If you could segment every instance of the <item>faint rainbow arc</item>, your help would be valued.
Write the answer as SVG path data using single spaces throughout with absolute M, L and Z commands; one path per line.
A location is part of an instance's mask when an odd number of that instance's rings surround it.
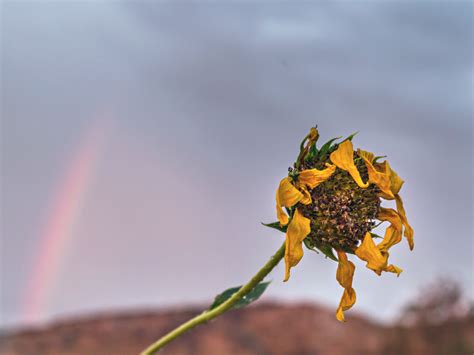
M 40 240 L 31 275 L 28 280 L 23 302 L 24 316 L 29 320 L 36 321 L 41 318 L 45 310 L 56 279 L 59 273 L 59 265 L 66 247 L 66 243 L 72 234 L 72 230 L 81 210 L 83 198 L 91 180 L 97 160 L 104 142 L 105 120 L 100 120 L 92 125 L 81 137 L 78 148 L 73 154 L 71 161 L 67 165 L 60 181 L 59 187 L 54 194 L 44 226 L 40 235 Z

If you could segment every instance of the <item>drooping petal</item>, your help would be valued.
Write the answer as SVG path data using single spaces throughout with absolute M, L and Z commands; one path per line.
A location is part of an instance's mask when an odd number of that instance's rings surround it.
M 403 271 L 404 270 L 399 267 L 392 264 L 390 264 L 383 270 L 387 272 L 396 273 L 397 275 L 397 277 L 403 272 Z
M 382 242 L 377 245 L 378 249 L 382 252 L 388 252 L 388 251 L 393 245 L 398 244 L 401 240 L 401 233 L 394 228 L 393 226 L 390 226 L 386 229 L 384 238 Z
M 382 271 L 394 273 L 396 273 L 398 278 L 403 271 L 404 270 L 395 265 L 391 264 L 389 264 L 390 265 L 385 266 Z M 381 253 L 386 260 L 387 260 L 387 265 L 388 263 L 389 255 L 389 253 L 387 252 L 381 251 Z
M 308 139 L 307 144 L 305 148 L 308 152 L 314 144 L 315 144 L 319 137 L 319 133 L 316 127 L 311 127 L 310 131 L 308 135 Z
M 371 163 L 372 163 L 375 158 L 375 154 L 371 152 L 366 151 L 359 149 L 357 151 L 359 156 L 366 159 Z
M 414 246 L 414 238 L 413 240 L 414 233 L 413 229 L 409 223 L 408 222 L 403 204 L 401 197 L 397 194 L 395 197 L 398 213 L 403 224 L 405 229 L 404 232 L 404 236 L 406 237 L 409 244 L 410 250 L 413 250 Z
M 304 197 L 302 193 L 292 184 L 289 177 L 285 177 L 287 178 L 282 179 L 277 190 L 276 195 L 276 208 L 278 220 L 279 220 L 281 225 L 286 225 L 288 222 L 288 217 L 282 209 L 282 207 L 292 207 L 297 203 Z
M 374 184 L 381 190 L 383 194 L 388 196 L 391 199 L 395 198 L 391 190 L 391 186 L 390 175 L 385 172 L 381 172 L 376 170 L 372 163 L 366 157 L 362 156 L 368 171 L 369 178 L 369 182 Z
M 368 187 L 369 183 L 364 183 L 361 178 L 360 174 L 355 165 L 353 156 L 354 154 L 352 142 L 347 140 L 340 144 L 337 150 L 331 153 L 330 160 L 339 168 L 348 172 L 352 177 L 359 187 L 364 188 Z
M 297 159 L 296 165 L 299 167 L 300 164 L 305 158 L 318 139 L 319 135 L 318 131 L 316 127 L 312 127 L 310 130 L 309 134 L 304 138 L 300 145 L 300 153 Z
M 367 232 L 360 246 L 356 249 L 355 254 L 362 260 L 367 261 L 366 267 L 372 270 L 380 275 L 382 271 L 386 268 L 387 264 L 387 257 L 384 256 L 375 244 L 369 232 Z
M 378 212 L 377 218 L 381 221 L 387 221 L 397 230 L 401 233 L 402 229 L 402 222 L 400 217 L 396 210 L 389 208 L 380 207 L 379 214 Z
M 413 228 L 411 226 L 408 222 L 402 200 L 400 196 L 399 197 L 399 192 L 404 182 L 393 169 L 392 170 L 387 160 L 377 166 L 376 165 L 377 170 L 389 172 L 390 176 L 391 190 L 394 196 L 396 203 L 398 214 L 404 227 L 404 236 L 406 237 L 411 251 L 414 247 L 414 242 L 413 238 L 414 234 Z M 387 196 L 381 196 L 387 199 Z
M 396 172 L 391 168 L 387 160 L 386 162 L 385 160 L 386 170 L 390 172 L 391 190 L 393 194 L 394 195 L 398 194 L 401 188 L 404 183 L 404 180 L 400 178 Z
M 328 179 L 334 172 L 337 166 L 333 165 L 329 165 L 326 169 L 321 170 L 315 169 L 308 169 L 301 172 L 298 177 L 298 183 L 301 185 L 305 185 L 312 189 Z
M 317 139 L 319 135 L 318 131 L 316 127 L 312 127 L 311 126 L 310 131 L 308 138 L 310 142 L 314 143 Z
M 303 197 L 299 202 L 306 205 L 311 204 L 312 200 L 310 192 L 309 192 L 305 186 L 300 186 L 300 191 L 303 195 Z
M 288 224 L 289 218 L 287 214 L 283 211 L 282 206 L 280 200 L 279 194 L 279 190 L 277 190 L 276 193 L 276 209 L 277 217 L 279 221 L 281 226 Z
M 279 186 L 278 190 L 280 202 L 282 206 L 287 207 L 292 207 L 303 198 L 303 194 L 293 185 L 289 177 L 285 177 L 287 178 L 282 179 Z
M 310 220 L 302 215 L 298 209 L 296 209 L 287 229 L 286 238 L 285 263 L 286 267 L 285 276 L 284 282 L 288 280 L 290 276 L 290 268 L 296 266 L 299 262 L 303 256 L 303 249 L 302 244 L 304 239 L 310 232 Z
M 362 260 L 367 261 L 366 267 L 374 271 L 377 275 L 381 275 L 382 271 L 396 273 L 398 277 L 403 270 L 397 266 L 390 264 L 389 266 L 388 263 L 389 253 L 385 251 L 380 250 L 378 246 L 376 246 L 369 232 L 367 232 L 361 245 L 356 249 L 355 254 Z
M 402 234 L 402 221 L 399 215 L 395 210 L 381 207 L 377 218 L 382 221 L 387 221 L 391 224 L 386 230 L 385 236 L 383 241 L 378 245 L 379 250 L 383 252 L 387 252 L 392 246 L 400 242 Z
M 338 267 L 336 275 L 336 278 L 339 283 L 344 289 L 344 291 L 340 301 L 340 303 L 336 312 L 336 317 L 339 321 L 344 322 L 345 320 L 344 314 L 343 312 L 351 308 L 355 304 L 356 300 L 356 295 L 355 291 L 352 287 L 352 282 L 355 269 L 355 265 L 350 261 L 349 261 L 345 252 L 341 251 L 337 251 L 338 255 Z
M 392 194 L 381 193 L 381 197 L 390 200 L 394 199 L 394 195 L 398 194 L 401 188 L 404 183 L 404 180 L 400 178 L 396 172 L 390 167 L 388 161 L 383 161 L 385 162 L 373 164 L 377 171 L 389 176 L 390 178 L 390 188 Z

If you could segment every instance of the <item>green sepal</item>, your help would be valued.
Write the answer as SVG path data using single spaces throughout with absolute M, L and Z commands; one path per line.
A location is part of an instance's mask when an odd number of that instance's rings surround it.
M 343 137 L 337 137 L 330 140 L 323 145 L 319 151 L 318 155 L 319 157 L 323 157 L 326 153 L 328 153 L 330 149 L 333 142 Z
M 313 144 L 310 149 L 309 153 L 306 155 L 305 160 L 305 161 L 309 161 L 311 160 L 318 155 L 318 150 L 316 146 L 316 144 Z
M 360 132 L 357 131 L 355 132 L 343 140 L 343 142 L 347 140 L 352 141 L 352 138 Z
M 334 255 L 332 247 L 328 245 L 321 245 L 316 248 L 321 251 L 326 257 L 338 262 L 338 260 L 336 256 Z
M 314 246 L 309 238 L 305 238 L 303 241 L 303 242 L 306 247 L 306 248 L 319 254 L 319 253 L 315 246 Z
M 309 238 L 305 238 L 303 241 L 305 245 L 308 249 L 317 253 L 319 253 L 319 251 L 325 255 L 326 257 L 331 259 L 337 262 L 338 260 L 334 254 L 333 251 L 332 247 L 328 245 L 315 245 Z
M 242 308 L 257 300 L 264 292 L 267 288 L 271 281 L 266 282 L 261 282 L 256 285 L 251 291 L 236 302 L 230 309 L 235 309 Z M 233 287 L 226 290 L 221 293 L 215 297 L 214 301 L 208 309 L 211 310 L 217 307 L 229 299 L 234 294 L 239 291 L 242 286 Z
M 371 232 L 372 233 L 370 233 L 372 238 L 375 238 L 382 239 L 384 238 L 379 235 Z
M 276 221 L 278 222 L 268 223 L 268 224 L 261 222 L 261 224 L 267 227 L 279 230 L 281 232 L 286 233 L 287 229 L 287 225 L 283 226 L 281 226 L 280 222 Z

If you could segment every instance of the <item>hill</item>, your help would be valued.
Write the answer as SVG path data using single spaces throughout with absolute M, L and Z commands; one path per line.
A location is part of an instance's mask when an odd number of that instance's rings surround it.
M 472 317 L 448 321 L 443 324 L 405 327 L 399 326 L 384 326 L 359 315 L 348 315 L 348 323 L 342 324 L 334 319 L 333 311 L 314 304 L 280 304 L 267 302 L 228 313 L 216 320 L 195 329 L 168 346 L 159 354 L 202 354 L 211 355 L 234 354 L 317 354 L 321 355 L 368 354 L 472 354 L 474 347 L 474 322 Z M 188 308 L 156 311 L 130 312 L 100 315 L 84 318 L 59 321 L 40 328 L 7 332 L 0 336 L 0 355 L 39 355 L 114 354 L 119 355 L 136 354 L 165 332 L 200 312 L 200 308 Z

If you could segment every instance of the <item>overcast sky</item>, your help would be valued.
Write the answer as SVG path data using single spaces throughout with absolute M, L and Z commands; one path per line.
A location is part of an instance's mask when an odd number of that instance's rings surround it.
M 299 142 L 311 126 L 318 124 L 322 140 L 359 131 L 354 145 L 389 157 L 392 166 L 406 181 L 402 191 L 408 216 L 415 230 L 415 250 L 410 253 L 405 241 L 393 249 L 392 262 L 406 270 L 398 279 L 391 274 L 378 277 L 358 261 L 354 283 L 359 298 L 354 310 L 389 320 L 425 283 L 442 274 L 458 279 L 472 297 L 472 185 L 473 3 L 460 1 L 270 2 L 135 2 L 77 1 L 72 3 L 12 1 L 2 3 L 1 98 L 2 139 L 1 324 L 19 324 L 26 320 L 44 321 L 55 317 L 99 310 L 209 302 L 217 292 L 246 281 L 280 245 L 285 235 L 263 228 L 259 221 L 275 221 L 274 191 L 296 156 Z M 74 218 L 54 261 L 54 275 L 45 276 L 48 297 L 41 313 L 29 318 L 22 303 L 42 248 L 44 228 L 54 213 L 55 200 L 73 161 L 94 131 L 100 131 L 93 165 Z M 336 264 L 308 251 L 288 282 L 283 284 L 283 266 L 276 268 L 266 297 L 287 300 L 312 300 L 336 307 L 342 291 L 335 278 Z

